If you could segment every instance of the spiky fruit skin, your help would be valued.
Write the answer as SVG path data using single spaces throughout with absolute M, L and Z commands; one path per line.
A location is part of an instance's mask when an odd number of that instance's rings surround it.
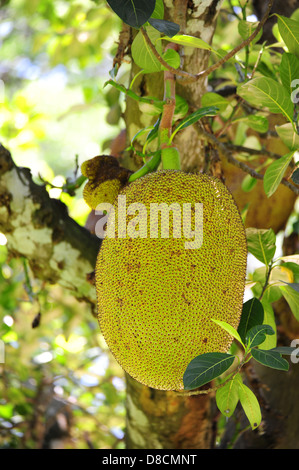
M 88 178 L 88 180 L 83 190 L 83 196 L 85 201 L 92 209 L 96 209 L 99 204 L 105 203 L 112 204 L 117 195 L 122 187 L 126 184 L 129 177 L 132 172 L 124 168 L 120 167 L 119 162 L 113 156 L 107 155 L 99 155 L 83 162 L 81 166 L 81 170 L 83 175 Z
M 170 220 L 169 238 L 161 238 L 161 226 L 158 238 L 150 238 L 150 223 L 147 224 L 147 238 L 133 238 L 130 233 L 124 238 L 119 238 L 117 232 L 115 238 L 105 238 L 98 254 L 95 274 L 98 304 L 98 318 L 101 330 L 108 346 L 116 359 L 126 372 L 138 381 L 152 388 L 164 390 L 183 390 L 183 373 L 191 360 L 199 354 L 216 351 L 226 352 L 231 344 L 233 338 L 211 320 L 216 319 L 225 321 L 237 328 L 241 316 L 245 280 L 247 253 L 245 230 L 236 205 L 229 191 L 218 179 L 202 174 L 188 174 L 174 170 L 162 170 L 142 177 L 124 188 L 119 195 L 126 195 L 127 208 L 133 202 L 143 203 L 149 211 L 150 203 L 180 203 L 203 204 L 203 243 L 198 249 L 185 249 L 185 237 L 173 238 L 171 215 Z M 115 226 L 118 226 L 118 200 L 115 204 Z M 131 216 L 127 215 L 127 225 L 138 213 Z

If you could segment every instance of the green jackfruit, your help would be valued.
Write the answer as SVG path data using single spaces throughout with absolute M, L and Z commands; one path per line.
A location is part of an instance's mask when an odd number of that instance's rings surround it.
M 115 201 L 108 220 L 115 222 L 115 237 L 107 236 L 103 241 L 98 255 L 95 274 L 98 308 L 98 318 L 101 330 L 109 348 L 123 369 L 136 380 L 152 388 L 164 390 L 183 390 L 183 372 L 193 358 L 205 352 L 227 352 L 233 338 L 211 319 L 226 321 L 237 329 L 241 315 L 245 282 L 247 251 L 245 230 L 235 202 L 227 188 L 216 178 L 201 174 L 189 174 L 176 170 L 162 170 L 147 175 L 124 187 Z M 157 208 L 173 208 L 168 217 L 160 215 L 157 219 Z M 124 209 L 128 210 L 124 219 Z
M 100 203 L 108 203 L 112 204 L 117 195 L 122 187 L 127 183 L 128 179 L 132 172 L 120 166 L 116 158 L 108 155 L 101 155 L 85 161 L 81 166 L 81 171 L 83 175 L 89 179 L 83 190 L 83 196 L 85 201 L 92 209 L 96 209 Z

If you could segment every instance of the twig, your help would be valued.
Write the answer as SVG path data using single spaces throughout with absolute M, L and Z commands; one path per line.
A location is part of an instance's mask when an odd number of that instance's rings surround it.
M 259 150 L 244 146 L 227 143 L 226 147 L 234 153 L 238 153 L 242 152 L 246 153 L 250 155 L 263 155 L 267 156 L 272 159 L 277 159 L 281 158 L 281 155 L 275 153 L 264 149 Z
M 151 41 L 146 31 L 143 26 L 140 29 L 145 40 L 147 44 L 150 48 L 152 52 L 154 55 L 163 66 L 170 72 L 175 75 L 185 76 L 186 77 L 192 80 L 196 80 L 196 76 L 190 73 L 186 72 L 182 70 L 176 69 L 169 65 L 161 56 L 156 49 L 154 45 Z
M 165 68 L 175 75 L 179 75 L 186 78 L 183 83 L 187 83 L 190 81 L 197 81 L 197 80 L 205 77 L 220 67 L 229 60 L 238 52 L 243 48 L 248 46 L 258 34 L 264 25 L 267 20 L 271 10 L 274 0 L 269 0 L 268 6 L 266 12 L 264 16 L 253 33 L 245 40 L 237 46 L 217 62 L 209 67 L 207 69 L 196 74 L 192 74 L 182 70 L 176 69 L 170 66 L 161 56 L 156 49 L 154 45 L 151 41 L 144 27 L 141 27 L 141 31 L 146 42 L 154 55 Z
M 219 389 L 223 387 L 238 374 L 245 363 L 245 357 L 244 357 L 234 372 L 233 372 L 220 384 L 214 387 L 208 388 L 210 389 L 200 390 L 176 392 L 178 396 L 190 396 L 206 394 L 210 393 Z
M 245 163 L 238 160 L 233 157 L 232 153 L 226 145 L 218 140 L 215 135 L 211 134 L 204 130 L 200 124 L 196 122 L 195 127 L 198 133 L 201 137 L 214 145 L 218 150 L 228 161 L 230 163 L 234 165 L 250 175 L 254 178 L 258 179 L 263 180 L 264 176 L 256 171 Z M 287 187 L 296 194 L 299 195 L 299 188 L 298 188 L 285 179 L 282 179 L 281 183 Z
M 264 16 L 253 33 L 245 40 L 231 51 L 225 56 L 217 62 L 206 69 L 206 70 L 196 74 L 196 78 L 202 78 L 208 75 L 215 70 L 221 66 L 230 59 L 238 52 L 243 48 L 249 45 L 258 34 L 264 25 L 267 20 L 273 5 L 273 0 L 269 0 L 268 5 L 266 12 Z

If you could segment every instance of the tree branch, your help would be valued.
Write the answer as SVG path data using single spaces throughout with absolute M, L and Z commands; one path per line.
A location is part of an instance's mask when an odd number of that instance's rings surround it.
M 246 47 L 253 41 L 260 31 L 264 25 L 268 18 L 273 5 L 273 0 L 269 0 L 268 5 L 266 12 L 264 16 L 253 33 L 245 40 L 223 57 L 217 62 L 209 67 L 205 70 L 197 73 L 198 74 L 192 74 L 182 70 L 174 68 L 167 63 L 161 56 L 156 49 L 154 45 L 151 41 L 144 27 L 140 28 L 143 36 L 146 42 L 154 55 L 158 60 L 166 69 L 172 73 L 186 78 L 183 83 L 185 83 L 198 80 L 205 77 L 220 67 L 226 62 L 236 55 L 235 54 L 245 47 Z
M 37 278 L 52 284 L 56 283 L 72 292 L 78 299 L 86 301 L 94 307 L 96 298 L 94 286 L 88 281 L 88 276 L 94 269 L 98 250 L 100 246 L 100 240 L 86 229 L 77 224 L 68 214 L 66 206 L 58 200 L 50 198 L 44 186 L 37 185 L 33 180 L 29 169 L 16 167 L 9 152 L 0 144 L 0 231 L 5 234 L 10 255 L 16 257 L 25 257 L 28 261 L 33 273 Z

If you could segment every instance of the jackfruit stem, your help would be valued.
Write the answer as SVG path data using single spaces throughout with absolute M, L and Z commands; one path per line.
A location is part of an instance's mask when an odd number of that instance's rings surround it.
M 156 171 L 161 161 L 161 153 L 162 152 L 158 151 L 152 157 L 149 161 L 145 163 L 142 167 L 132 174 L 130 176 L 128 180 L 129 184 L 130 183 L 143 176 L 151 172 Z

